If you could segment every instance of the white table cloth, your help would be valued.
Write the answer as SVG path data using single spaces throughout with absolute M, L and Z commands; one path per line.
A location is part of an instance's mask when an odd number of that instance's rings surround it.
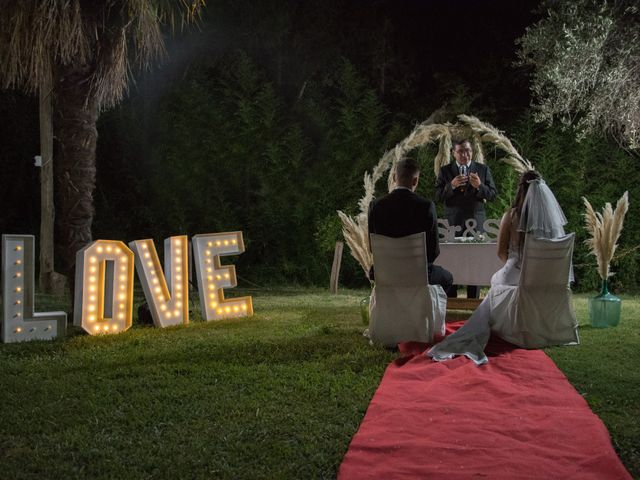
M 464 285 L 477 285 L 486 286 L 490 285 L 490 281 L 493 274 L 505 264 L 497 256 L 497 243 L 455 243 L 440 243 L 440 254 L 434 263 L 448 270 L 452 273 L 455 284 Z

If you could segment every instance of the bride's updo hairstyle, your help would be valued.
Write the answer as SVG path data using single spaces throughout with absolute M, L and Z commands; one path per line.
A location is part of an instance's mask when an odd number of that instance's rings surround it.
M 533 170 L 528 170 L 521 175 L 518 183 L 518 187 L 512 207 L 515 211 L 512 217 L 512 222 L 517 226 L 520 222 L 523 206 L 531 181 L 536 180 L 540 180 L 541 178 L 540 174 Z M 524 244 L 525 233 L 520 232 L 518 241 L 520 252 Z
M 533 170 L 528 170 L 521 175 L 518 184 L 518 189 L 512 206 L 516 211 L 518 217 L 521 217 L 522 209 L 529 187 L 531 180 L 537 180 L 541 179 L 540 174 Z

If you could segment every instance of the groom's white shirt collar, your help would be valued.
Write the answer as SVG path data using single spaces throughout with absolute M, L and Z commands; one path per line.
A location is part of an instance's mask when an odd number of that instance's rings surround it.
M 407 190 L 412 191 L 412 189 L 407 187 L 401 186 L 397 186 L 394 188 L 394 192 L 396 190 Z
M 466 164 L 467 170 L 468 171 L 469 171 L 474 162 L 472 161 L 471 161 Z M 456 166 L 457 164 L 458 171 L 460 171 L 460 167 L 463 165 L 461 164 L 456 161 Z

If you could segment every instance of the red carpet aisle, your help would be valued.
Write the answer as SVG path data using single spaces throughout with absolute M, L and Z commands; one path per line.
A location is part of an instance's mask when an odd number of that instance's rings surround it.
M 389 366 L 341 465 L 338 478 L 342 480 L 365 479 L 509 479 L 559 479 L 594 480 L 631 478 L 613 450 L 606 427 L 543 351 L 514 349 L 505 343 L 491 341 L 488 351 L 489 364 L 479 368 L 466 358 L 458 358 L 442 363 L 433 362 L 422 354 L 398 360 Z M 407 345 L 409 349 L 415 350 L 416 345 Z

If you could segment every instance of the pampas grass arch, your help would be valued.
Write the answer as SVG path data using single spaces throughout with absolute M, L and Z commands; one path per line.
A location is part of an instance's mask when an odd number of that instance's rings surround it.
M 390 192 L 394 187 L 392 174 L 398 160 L 415 148 L 437 142 L 439 143 L 439 149 L 434 161 L 434 174 L 438 174 L 441 167 L 449 163 L 453 139 L 467 138 L 471 139 L 473 151 L 473 160 L 481 164 L 485 162 L 482 146 L 482 142 L 491 143 L 506 154 L 499 160 L 513 167 L 516 171 L 521 172 L 533 169 L 533 165 L 519 154 L 507 137 L 496 128 L 472 116 L 458 115 L 458 123 L 435 124 L 428 121 L 418 125 L 406 138 L 384 154 L 371 173 L 364 172 L 364 195 L 358 202 L 359 212 L 354 218 L 341 211 L 337 211 L 343 226 L 343 234 L 353 256 L 368 275 L 373 262 L 369 244 L 367 216 L 369 205 L 373 198 L 376 183 L 388 169 L 389 171 L 387 184 Z

